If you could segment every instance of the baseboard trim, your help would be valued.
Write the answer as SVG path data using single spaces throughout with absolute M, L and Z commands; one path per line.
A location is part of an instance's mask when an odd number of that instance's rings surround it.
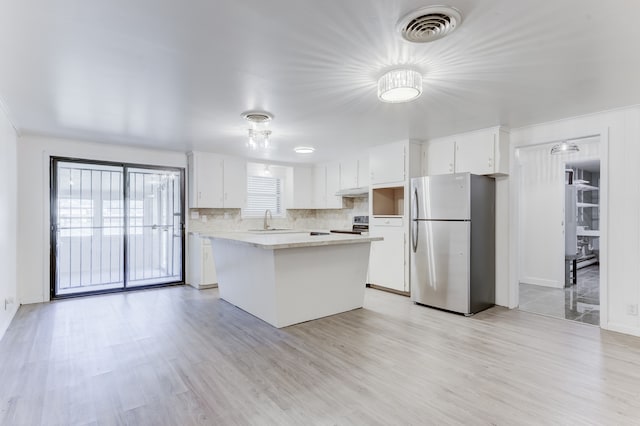
M 543 279 L 544 278 L 528 277 L 522 277 L 519 281 L 520 283 L 556 288 L 564 288 L 564 283 L 553 280 Z
M 606 324 L 601 324 L 601 328 L 606 330 L 634 336 L 640 337 L 640 328 L 626 325 L 622 324 L 610 322 Z
M 217 283 L 209 284 L 197 285 L 191 284 L 189 283 L 188 285 L 196 289 L 201 290 L 215 288 L 219 287 Z
M 382 286 L 380 286 L 373 284 L 366 284 L 366 286 L 374 289 L 383 291 L 400 295 L 409 297 L 410 296 L 410 292 L 401 291 Z

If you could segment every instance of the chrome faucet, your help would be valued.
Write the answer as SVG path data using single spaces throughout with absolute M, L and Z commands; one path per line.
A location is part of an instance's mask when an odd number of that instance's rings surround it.
M 271 209 L 266 209 L 264 217 L 264 221 L 263 226 L 264 230 L 266 230 L 270 229 L 270 221 L 272 221 L 272 214 L 270 210 Z

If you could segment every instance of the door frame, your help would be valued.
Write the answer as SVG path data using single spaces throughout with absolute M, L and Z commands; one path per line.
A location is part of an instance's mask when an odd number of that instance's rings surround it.
M 512 196 L 510 200 L 510 258 L 509 263 L 510 267 L 509 308 L 517 308 L 519 304 L 519 281 L 521 273 L 520 254 L 521 234 L 520 211 L 520 168 L 517 162 L 517 155 L 518 149 L 560 142 L 564 140 L 576 140 L 596 137 L 600 137 L 600 229 L 601 233 L 600 240 L 600 328 L 608 329 L 608 259 L 609 237 L 608 233 L 609 213 L 609 202 L 608 198 L 609 186 L 609 137 L 610 128 L 603 126 L 595 132 L 578 133 L 560 138 L 540 138 L 515 146 L 511 145 L 510 152 L 511 163 L 509 192 Z
M 100 294 L 114 293 L 185 284 L 185 262 L 186 258 L 185 235 L 186 226 L 185 221 L 185 186 L 185 169 L 181 167 L 164 166 L 112 161 L 96 160 L 81 158 L 58 156 L 49 156 L 49 231 L 50 263 L 49 284 L 50 300 L 78 297 Z M 56 175 L 54 170 L 57 162 L 81 163 L 119 167 L 123 168 L 124 223 L 123 242 L 123 272 L 124 288 L 98 290 L 62 295 L 55 295 L 55 280 L 57 263 L 55 237 L 55 225 L 57 221 L 57 209 L 53 208 L 57 189 Z M 127 259 L 128 232 L 129 218 L 127 213 L 129 205 L 128 195 L 129 194 L 127 168 L 133 168 L 153 170 L 168 170 L 180 173 L 180 193 L 181 213 L 180 217 L 181 231 L 181 277 L 180 281 L 131 287 L 126 287 L 128 270 Z

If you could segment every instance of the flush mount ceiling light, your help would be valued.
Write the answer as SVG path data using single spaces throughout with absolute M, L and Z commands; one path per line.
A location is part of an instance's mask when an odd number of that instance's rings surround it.
M 314 152 L 315 150 L 315 148 L 311 147 L 299 146 L 301 147 L 295 147 L 294 150 L 297 154 L 310 154 Z
M 562 141 L 562 142 L 554 145 L 551 149 L 550 153 L 551 155 L 566 154 L 575 153 L 581 151 L 576 143 L 567 141 Z
M 248 132 L 248 138 L 247 147 L 252 150 L 257 150 L 259 149 L 266 150 L 270 148 L 269 138 L 272 133 L 268 128 L 269 123 L 273 118 L 273 114 L 263 111 L 248 111 L 241 114 L 244 119 L 248 121 L 249 125 Z
M 422 92 L 422 75 L 416 71 L 408 69 L 394 69 L 381 76 L 378 81 L 378 96 L 381 101 L 391 103 L 398 103 L 411 101 L 419 97 Z
M 418 9 L 407 14 L 398 21 L 397 28 L 403 39 L 413 43 L 422 43 L 434 41 L 444 37 L 453 32 L 462 23 L 462 15 L 460 11 L 455 8 L 447 6 L 429 6 Z

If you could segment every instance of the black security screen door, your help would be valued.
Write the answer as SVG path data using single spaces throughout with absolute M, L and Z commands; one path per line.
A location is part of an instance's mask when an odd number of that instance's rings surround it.
M 184 245 L 183 184 L 183 171 L 178 169 L 54 158 L 51 165 L 52 175 L 51 200 L 52 296 L 57 297 L 112 291 L 183 282 Z

